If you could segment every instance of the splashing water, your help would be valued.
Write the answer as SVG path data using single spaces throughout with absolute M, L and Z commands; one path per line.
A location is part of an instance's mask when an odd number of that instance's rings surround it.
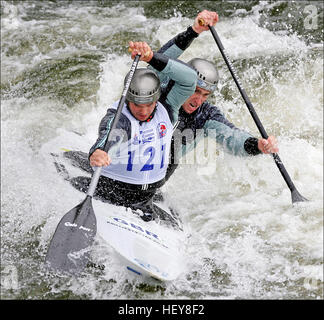
M 159 2 L 154 6 L 149 2 L 108 3 L 86 2 L 18 2 L 1 1 L 1 8 L 1 273 L 4 280 L 0 293 L 3 299 L 123 299 L 223 299 L 323 299 L 323 44 L 323 4 L 316 2 L 272 2 L 260 1 L 217 3 L 217 8 L 211 1 L 191 2 L 185 6 L 180 0 L 170 7 L 169 2 Z M 220 21 L 216 27 L 224 45 L 258 114 L 268 133 L 276 135 L 279 142 L 280 156 L 297 188 L 310 202 L 291 206 L 290 193 L 271 157 L 236 158 L 224 153 L 219 145 L 206 163 L 181 165 L 163 189 L 168 201 L 181 215 L 188 240 L 186 247 L 187 254 L 186 271 L 179 279 L 171 283 L 144 282 L 121 267 L 112 248 L 96 238 L 92 256 L 97 265 L 106 264 L 106 269 L 91 268 L 80 278 L 55 276 L 46 272 L 42 266 L 49 241 L 62 215 L 82 200 L 84 195 L 75 190 L 57 174 L 50 153 L 65 148 L 87 152 L 96 139 L 98 125 L 107 108 L 121 95 L 124 77 L 132 64 L 126 48 L 130 40 L 146 40 L 155 50 L 192 23 L 195 14 L 205 8 L 219 11 Z M 246 108 L 210 34 L 206 32 L 200 35 L 180 58 L 185 62 L 197 56 L 214 61 L 219 69 L 221 80 L 218 90 L 209 100 L 218 106 L 235 125 L 258 137 L 258 131 Z M 206 147 L 202 141 L 195 152 L 198 158 Z

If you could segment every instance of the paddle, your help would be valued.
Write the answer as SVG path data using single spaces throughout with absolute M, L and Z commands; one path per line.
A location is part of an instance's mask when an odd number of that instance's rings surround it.
M 252 104 L 240 82 L 235 70 L 228 57 L 217 33 L 213 26 L 208 26 L 216 43 L 235 82 L 250 113 L 261 135 L 265 139 L 269 138 Z M 277 153 L 273 153 L 272 155 L 277 166 L 285 181 L 291 192 L 292 203 L 298 202 L 309 201 L 301 195 L 296 188 Z M 199 18 L 199 24 L 204 26 L 204 20 Z
M 50 268 L 55 270 L 77 274 L 83 270 L 89 260 L 89 255 L 90 247 L 93 241 L 97 231 L 96 219 L 92 205 L 92 198 L 96 188 L 101 172 L 102 167 L 98 167 L 93 174 L 91 181 L 85 200 L 64 215 L 58 225 L 50 243 L 46 257 L 46 263 Z M 107 144 L 111 137 L 111 134 L 114 130 L 119 120 L 122 109 L 126 99 L 126 95 L 139 61 L 140 56 L 136 55 L 131 67 L 121 98 L 118 105 L 116 113 L 107 138 L 105 144 L 104 150 L 106 151 Z

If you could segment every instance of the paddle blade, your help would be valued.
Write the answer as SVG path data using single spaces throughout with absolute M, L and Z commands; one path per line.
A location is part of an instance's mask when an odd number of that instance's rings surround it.
M 292 203 L 301 202 L 309 201 L 309 200 L 302 196 L 297 190 L 298 189 L 294 189 L 291 193 L 292 201 Z
M 96 217 L 95 216 L 92 205 L 92 198 L 88 195 L 84 201 L 65 214 L 59 223 L 54 234 L 49 247 L 46 258 L 46 262 L 51 269 L 76 274 L 81 272 L 89 261 L 89 251 L 94 239 L 97 229 Z

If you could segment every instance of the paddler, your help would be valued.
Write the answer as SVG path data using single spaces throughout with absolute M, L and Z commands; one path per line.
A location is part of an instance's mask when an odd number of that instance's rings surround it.
M 265 154 L 278 152 L 277 142 L 275 136 L 270 136 L 267 140 L 254 137 L 247 132 L 238 128 L 228 120 L 226 118 L 219 108 L 211 104 L 207 100 L 217 88 L 217 84 L 219 80 L 219 74 L 214 64 L 207 60 L 199 58 L 193 58 L 188 63 L 197 73 L 197 85 L 194 92 L 182 103 L 178 115 L 178 122 L 174 134 L 173 141 L 179 141 L 176 135 L 180 135 L 191 129 L 193 138 L 191 142 L 186 139 L 181 139 L 181 144 L 177 143 L 172 143 L 171 151 L 168 168 L 165 179 L 155 186 L 158 187 L 164 184 L 174 172 L 178 165 L 180 157 L 196 147 L 197 143 L 204 137 L 208 136 L 214 138 L 219 144 L 223 146 L 225 151 L 236 156 L 254 156 L 265 152 Z M 180 33 L 165 44 L 154 55 L 161 53 L 173 59 L 177 59 L 202 32 L 209 30 L 208 25 L 214 26 L 218 21 L 218 13 L 205 10 L 197 15 L 192 26 L 188 27 L 186 31 Z M 161 83 L 163 100 L 168 94 L 177 88 L 177 84 L 165 74 L 158 72 Z M 90 179 L 86 177 L 78 177 L 70 179 L 73 186 L 81 190 L 86 191 Z M 99 182 L 97 189 L 97 195 L 103 200 L 107 197 L 105 183 L 106 179 L 102 177 Z M 79 158 L 77 152 L 71 151 L 70 157 Z M 206 23 L 203 25 L 198 24 L 201 19 Z M 152 188 L 152 194 L 154 194 L 156 188 Z M 155 199 L 159 199 L 158 195 Z
M 187 65 L 174 60 L 161 53 L 153 52 L 147 42 L 129 42 L 129 48 L 133 60 L 138 53 L 140 56 L 140 60 L 148 63 L 152 69 L 138 68 L 135 73 L 126 96 L 126 102 L 117 126 L 115 138 L 108 142 L 109 150 L 108 154 L 103 150 L 110 126 L 115 115 L 118 101 L 108 108 L 107 112 L 100 122 L 98 139 L 91 148 L 89 154 L 90 166 L 95 167 L 103 167 L 99 181 L 94 195 L 113 204 L 129 207 L 135 210 L 140 209 L 143 220 L 151 220 L 155 215 L 152 199 L 157 189 L 163 184 L 169 161 L 170 148 L 173 129 L 174 124 L 177 120 L 179 109 L 186 99 L 193 94 L 196 86 L 197 76 L 195 71 Z M 71 178 L 71 183 L 80 190 L 86 192 L 90 183 L 90 178 L 84 177 Z M 161 92 L 160 78 L 168 77 L 176 84 L 167 92 Z
M 198 78 L 195 91 L 181 106 L 178 117 L 179 123 L 175 131 L 172 144 L 170 162 L 166 176 L 166 180 L 173 174 L 182 156 L 195 148 L 199 140 L 208 136 L 216 140 L 216 142 L 223 146 L 226 152 L 238 156 L 254 156 L 263 153 L 267 154 L 278 152 L 277 139 L 272 135 L 267 139 L 257 138 L 245 131 L 239 129 L 226 118 L 219 108 L 207 101 L 207 100 L 217 88 L 217 84 L 219 80 L 219 74 L 214 64 L 206 59 L 198 58 L 193 58 L 188 63 L 197 73 Z M 202 32 L 209 30 L 208 25 L 213 26 L 219 21 L 218 14 L 215 12 L 204 10 L 198 14 L 194 21 L 193 25 L 188 27 L 186 31 L 180 33 L 169 41 L 158 50 L 158 53 L 162 53 L 170 58 L 177 59 Z M 168 90 L 172 90 L 174 84 L 172 79 L 164 78 L 162 84 Z M 181 137 L 181 134 L 189 130 L 193 133 L 190 135 L 186 134 L 186 139 Z M 192 137 L 191 141 L 188 141 L 188 136 Z M 198 22 L 204 21 L 203 26 Z

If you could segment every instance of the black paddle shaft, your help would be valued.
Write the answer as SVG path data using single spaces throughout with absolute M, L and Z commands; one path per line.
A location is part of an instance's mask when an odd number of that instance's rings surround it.
M 127 92 L 129 88 L 134 74 L 137 68 L 138 63 L 140 58 L 140 55 L 136 55 L 133 62 L 125 84 L 123 92 L 117 108 L 116 114 L 112 123 L 111 128 L 108 134 L 108 136 L 105 143 L 104 150 L 109 151 L 107 150 L 106 150 L 108 142 L 113 131 L 116 127 L 120 117 L 121 111 L 122 113 L 123 106 L 126 100 L 126 98 Z
M 104 149 L 108 153 L 107 146 L 111 138 L 111 135 L 113 135 L 120 117 L 122 110 L 124 104 L 126 100 L 126 95 L 131 83 L 132 79 L 137 67 L 140 57 L 140 55 L 136 55 L 127 78 L 121 98 L 120 98 L 115 117 L 114 118 L 108 134 L 107 138 L 105 142 Z M 91 181 L 87 194 L 88 196 L 92 197 L 95 191 L 101 173 L 102 167 L 98 167 L 95 171 L 92 177 Z
M 261 135 L 266 140 L 268 136 L 254 108 L 242 85 L 230 60 L 227 55 L 226 51 L 216 31 L 213 26 L 208 26 L 216 43 L 232 76 L 251 115 Z M 278 168 L 284 179 L 291 192 L 292 198 L 292 203 L 306 201 L 308 200 L 299 193 L 291 179 L 280 158 L 277 153 L 272 153 L 272 155 Z
M 65 214 L 59 223 L 51 240 L 46 257 L 46 263 L 51 269 L 76 274 L 82 271 L 89 261 L 89 251 L 97 231 L 96 217 L 92 205 L 92 197 L 95 191 L 100 175 L 101 167 L 98 167 L 92 177 L 88 192 L 85 200 Z M 105 150 L 106 152 L 107 143 L 111 135 L 111 132 L 115 129 L 120 117 L 121 112 L 126 99 L 126 95 L 139 61 L 140 56 L 136 55 L 129 74 L 128 75 L 120 101 L 105 144 Z

